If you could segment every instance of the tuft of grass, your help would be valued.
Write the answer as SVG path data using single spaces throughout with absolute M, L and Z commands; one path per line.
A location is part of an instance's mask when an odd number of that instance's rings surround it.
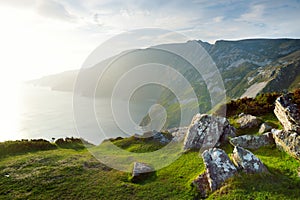
M 33 152 L 47 150 L 55 149 L 57 148 L 56 145 L 53 144 L 46 140 L 40 139 L 36 140 L 22 140 L 12 141 L 0 142 L 0 158 L 12 155 L 22 154 L 30 152 Z

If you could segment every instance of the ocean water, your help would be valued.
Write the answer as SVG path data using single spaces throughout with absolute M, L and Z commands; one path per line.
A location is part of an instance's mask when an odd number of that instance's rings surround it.
M 90 98 L 84 97 L 76 97 L 76 104 L 74 109 L 73 100 L 73 93 L 69 92 L 53 91 L 48 88 L 23 84 L 18 87 L 17 94 L 12 97 L 7 97 L 6 101 L 1 100 L 2 106 L 5 111 L 0 112 L 0 119 L 3 124 L 3 128 L 0 132 L 0 141 L 23 139 L 37 139 L 41 138 L 49 140 L 64 137 L 81 137 L 95 144 L 99 144 L 103 139 L 120 136 L 127 136 L 129 132 L 125 132 L 120 129 L 114 118 L 110 109 L 110 102 L 106 99 L 96 99 L 95 101 Z M 147 112 L 153 101 L 149 100 L 148 102 L 130 104 L 130 113 L 133 120 L 137 124 Z M 141 131 L 140 127 L 129 124 L 125 129 L 133 134 Z M 86 115 L 86 109 L 92 105 L 94 115 Z M 75 118 L 75 112 L 78 117 Z M 84 118 L 80 116 L 89 116 Z

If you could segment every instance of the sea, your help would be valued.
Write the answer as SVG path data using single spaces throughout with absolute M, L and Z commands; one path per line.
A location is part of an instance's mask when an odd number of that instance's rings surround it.
M 121 105 L 129 105 L 131 117 L 134 123 L 122 124 L 122 129 L 116 121 L 115 117 L 111 109 L 111 100 L 98 98 L 94 99 L 82 96 L 74 96 L 73 92 L 55 91 L 47 87 L 41 87 L 28 84 L 19 84 L 15 95 L 1 100 L 2 106 L 2 112 L 0 112 L 0 118 L 3 129 L 0 130 L 0 141 L 28 139 L 45 139 L 50 141 L 60 138 L 71 137 L 82 138 L 94 144 L 99 144 L 105 139 L 119 136 L 124 137 L 135 134 L 139 134 L 143 131 L 138 124 L 147 113 L 150 106 L 154 103 L 150 98 L 148 102 L 139 103 L 135 102 L 129 104 L 119 99 Z M 87 109 L 93 108 L 91 114 L 87 114 Z

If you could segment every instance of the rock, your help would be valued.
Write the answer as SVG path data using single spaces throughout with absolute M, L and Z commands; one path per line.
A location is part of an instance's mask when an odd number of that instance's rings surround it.
M 138 162 L 134 162 L 134 164 L 132 174 L 132 181 L 135 182 L 139 180 L 140 179 L 141 179 L 146 175 L 154 171 L 154 169 L 150 166 L 144 163 Z
M 158 141 L 162 144 L 166 144 L 170 142 L 170 140 L 169 139 L 164 136 L 166 135 L 164 135 L 160 132 L 158 132 L 154 130 L 153 131 L 153 139 L 154 139 Z
M 270 146 L 275 144 L 273 137 L 271 132 L 256 136 L 254 135 L 244 135 L 236 137 L 230 139 L 230 143 L 235 146 L 238 146 L 249 149 L 257 149 L 264 146 Z
M 163 134 L 162 133 L 155 130 L 152 131 L 144 132 L 143 135 L 139 135 L 135 134 L 134 137 L 141 138 L 146 138 L 153 139 L 161 143 L 162 144 L 166 144 L 170 142 L 170 140 Z
M 228 156 L 223 150 L 216 148 L 211 148 L 211 149 L 204 151 L 202 155 L 206 169 L 206 174 L 209 185 L 211 191 L 215 191 L 216 190 L 229 178 L 233 176 L 237 171 L 236 167 L 234 165 L 231 161 Z
M 266 167 L 264 165 L 259 158 L 258 158 L 251 152 L 247 150 L 242 148 L 243 147 L 236 146 L 233 151 L 233 153 L 232 157 L 235 164 L 241 169 L 247 173 L 267 173 L 268 171 Z
M 171 133 L 173 138 L 171 139 L 176 142 L 180 142 L 184 140 L 186 133 L 188 129 L 188 127 L 181 127 L 177 128 L 169 129 L 168 132 Z
M 285 151 L 294 157 L 300 160 L 300 135 L 294 132 L 289 132 L 282 130 L 280 130 L 272 129 L 272 133 L 277 147 Z
M 201 198 L 203 198 L 207 197 L 210 190 L 210 188 L 208 180 L 207 175 L 206 173 L 202 173 L 204 174 L 200 174 L 192 183 L 194 187 L 195 186 L 197 189 Z
M 198 114 L 194 116 L 194 117 L 188 129 L 185 137 L 183 149 L 185 150 L 192 149 L 199 149 L 203 150 L 218 146 L 223 142 L 228 141 L 228 137 L 235 137 L 235 128 L 231 126 L 226 118 L 222 117 L 216 117 L 211 115 L 203 114 Z
M 260 126 L 259 133 L 263 133 L 271 131 L 272 127 L 273 126 L 271 126 L 266 123 L 264 123 Z
M 291 94 L 286 94 L 288 95 L 284 95 L 277 98 L 275 102 L 275 107 L 274 112 L 276 116 L 283 126 L 285 131 L 294 131 L 298 133 L 300 133 L 300 115 L 296 104 L 293 104 L 291 100 L 292 98 Z
M 240 128 L 250 128 L 257 127 L 259 125 L 260 121 L 257 117 L 247 114 L 240 114 L 238 120 L 237 118 L 237 122 L 240 126 Z

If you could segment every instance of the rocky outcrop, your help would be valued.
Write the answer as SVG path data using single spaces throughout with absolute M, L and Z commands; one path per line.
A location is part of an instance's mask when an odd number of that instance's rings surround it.
M 144 163 L 138 162 L 134 162 L 134 164 L 132 172 L 132 179 L 130 179 L 134 182 L 137 181 L 146 175 L 154 171 L 154 169 L 150 166 Z
M 259 133 L 262 133 L 260 134 L 265 133 L 271 131 L 272 127 L 273 126 L 268 125 L 270 124 L 264 123 L 262 124 L 261 125 L 259 131 Z
M 276 99 L 274 112 L 276 116 L 283 126 L 285 131 L 296 131 L 294 132 L 300 133 L 300 114 L 298 110 L 297 105 L 292 103 L 292 95 L 290 94 L 286 94 L 288 95 L 284 95 Z
M 300 135 L 299 135 L 295 132 L 289 132 L 282 130 L 280 130 L 272 129 L 272 133 L 277 147 L 285 151 L 294 157 L 300 160 Z
M 244 135 L 236 137 L 230 139 L 230 143 L 235 146 L 238 146 L 249 149 L 257 149 L 264 146 L 270 146 L 275 144 L 273 137 L 271 132 L 260 135 Z
M 260 159 L 256 157 L 253 153 L 241 147 L 236 146 L 234 149 L 232 157 L 233 157 L 234 165 L 231 161 L 226 153 L 221 149 L 216 148 L 212 148 L 203 152 L 202 157 L 206 168 L 204 173 L 200 174 L 192 183 L 198 190 L 199 194 L 202 198 L 207 197 L 208 193 L 212 192 L 220 188 L 224 183 L 228 179 L 232 177 L 240 170 L 241 170 L 247 173 L 268 173 L 267 169 Z
M 261 161 L 251 152 L 241 147 L 236 146 L 233 151 L 233 153 L 232 157 L 234 162 L 238 168 L 243 170 L 244 172 L 249 173 L 267 173 L 268 171 L 267 169 Z
M 204 114 L 198 114 L 194 116 L 194 117 L 187 131 L 184 142 L 184 150 L 192 149 L 196 149 L 205 150 L 214 147 L 218 146 L 225 141 L 228 141 L 228 137 L 235 137 L 235 128 L 231 126 L 226 118 L 222 117 L 218 117 L 210 115 Z
M 210 149 L 203 152 L 202 156 L 206 169 L 206 174 L 209 185 L 211 191 L 214 191 L 218 189 L 226 180 L 234 175 L 237 171 L 236 167 L 234 165 L 231 161 L 228 156 L 223 150 L 215 148 Z
M 251 128 L 256 127 L 260 124 L 260 120 L 256 117 L 248 114 L 242 114 L 244 113 L 240 114 L 238 120 L 237 118 L 237 122 L 240 126 L 240 128 Z

